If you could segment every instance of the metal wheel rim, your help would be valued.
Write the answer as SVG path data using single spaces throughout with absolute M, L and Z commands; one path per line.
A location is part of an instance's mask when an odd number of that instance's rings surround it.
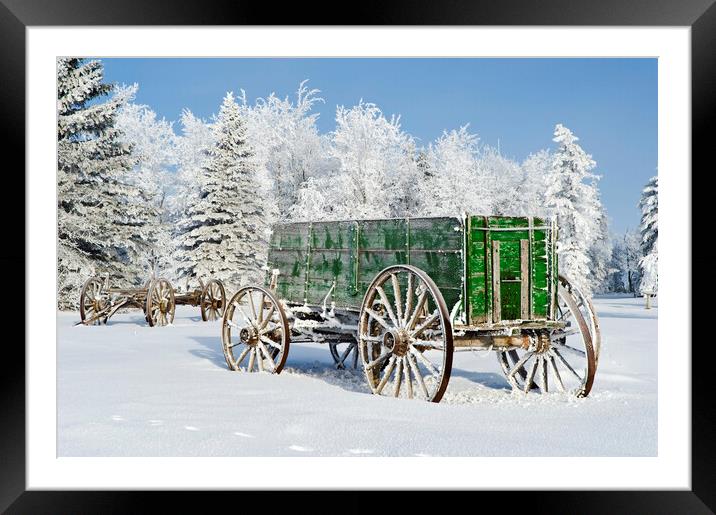
M 280 373 L 284 366 L 288 355 L 290 340 L 290 332 L 287 318 L 279 300 L 270 290 L 256 286 L 249 286 L 239 289 L 226 306 L 222 319 L 222 345 L 226 362 L 230 369 L 238 371 Z M 249 340 L 242 340 L 243 331 L 251 332 Z
M 165 279 L 158 279 L 151 282 L 147 296 L 145 313 L 147 321 L 150 326 L 165 326 L 173 323 L 175 311 L 175 307 L 174 290 L 169 281 Z
M 107 294 L 102 292 L 104 281 L 96 277 L 92 277 L 85 282 L 81 290 L 80 297 L 80 317 L 82 322 L 95 316 L 97 312 L 105 308 L 109 299 Z M 94 325 L 101 325 L 102 319 L 98 318 L 91 323 Z
M 551 389 L 570 393 L 578 397 L 586 397 L 591 390 L 596 369 L 596 359 L 589 324 L 585 318 L 584 312 L 580 308 L 577 295 L 567 279 L 560 277 L 558 291 L 558 311 L 557 320 L 565 320 L 568 324 L 564 330 L 555 330 L 548 332 L 549 344 L 545 351 L 536 346 L 532 346 L 528 349 L 511 349 L 497 353 L 498 361 L 508 381 L 513 387 L 526 393 L 537 390 L 546 393 Z
M 367 382 L 374 394 L 439 402 L 447 387 L 451 372 L 453 352 L 453 335 L 447 307 L 439 289 L 424 271 L 409 265 L 395 265 L 380 272 L 368 288 L 364 297 L 360 314 L 358 335 L 360 356 Z M 382 306 L 382 312 L 375 312 L 377 306 Z

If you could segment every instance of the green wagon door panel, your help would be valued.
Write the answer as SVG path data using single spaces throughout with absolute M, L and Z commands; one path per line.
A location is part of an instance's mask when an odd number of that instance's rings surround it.
M 467 264 L 467 313 L 471 324 L 495 322 L 506 320 L 538 320 L 547 318 L 552 287 L 548 284 L 552 265 L 550 261 L 549 232 L 544 219 L 521 217 L 494 217 L 472 216 L 468 219 Z
M 280 271 L 277 282 L 277 292 L 280 297 L 291 301 L 302 302 L 305 296 L 306 262 L 308 255 L 308 247 L 311 229 L 310 224 L 300 223 L 284 224 L 275 225 L 271 234 L 268 261 L 269 272 L 267 276 L 267 283 L 270 279 L 271 270 L 276 269 Z

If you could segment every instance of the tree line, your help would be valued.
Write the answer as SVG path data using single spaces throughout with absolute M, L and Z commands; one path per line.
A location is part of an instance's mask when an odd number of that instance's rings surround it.
M 656 291 L 657 249 L 657 180 L 655 176 L 644 189 L 640 206 L 643 213 L 640 233 L 610 234 L 607 215 L 600 198 L 595 160 L 581 148 L 575 133 L 558 123 L 554 131 L 554 148 L 537 151 L 521 162 L 503 156 L 499 149 L 483 144 L 467 125 L 446 132 L 425 146 L 401 128 L 400 117 L 388 117 L 374 104 L 361 101 L 353 107 L 338 106 L 335 131 L 321 135 L 313 105 L 323 101 L 318 90 L 301 83 L 293 100 L 272 95 L 249 104 L 244 91 L 238 97 L 228 92 L 212 120 L 202 120 L 185 108 L 175 131 L 174 123 L 158 118 L 150 107 L 133 103 L 138 87 L 105 84 L 101 60 L 58 59 L 58 307 L 75 308 L 82 282 L 93 274 L 109 274 L 113 283 L 139 287 L 154 270 L 181 288 L 197 286 L 199 278 L 217 277 L 232 287 L 263 279 L 271 223 L 280 220 L 318 220 L 418 216 L 457 216 L 463 213 L 554 217 L 559 227 L 560 270 L 588 291 Z

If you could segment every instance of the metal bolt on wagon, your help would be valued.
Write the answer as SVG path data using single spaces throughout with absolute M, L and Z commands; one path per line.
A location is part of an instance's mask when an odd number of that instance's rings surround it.
M 599 323 L 590 299 L 559 273 L 555 246 L 557 227 L 543 218 L 465 215 L 461 217 L 444 217 L 285 223 L 272 226 L 266 284 L 242 287 L 228 303 L 222 319 L 222 345 L 227 363 L 231 370 L 281 372 L 287 360 L 291 338 L 327 343 L 337 367 L 362 367 L 370 389 L 375 394 L 439 402 L 448 386 L 454 352 L 479 349 L 494 351 L 506 378 L 513 387 L 525 392 L 559 390 L 586 397 L 592 388 L 600 347 Z

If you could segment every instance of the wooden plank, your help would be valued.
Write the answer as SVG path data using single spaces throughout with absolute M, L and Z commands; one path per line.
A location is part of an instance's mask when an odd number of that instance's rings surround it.
M 501 317 L 501 299 L 500 266 L 500 240 L 492 240 L 492 295 L 493 301 L 492 305 L 493 307 L 492 318 L 493 322 L 499 322 Z
M 526 320 L 530 319 L 530 302 L 529 287 L 530 281 L 529 252 L 529 240 L 523 238 L 520 242 L 520 296 L 520 317 L 522 320 Z

